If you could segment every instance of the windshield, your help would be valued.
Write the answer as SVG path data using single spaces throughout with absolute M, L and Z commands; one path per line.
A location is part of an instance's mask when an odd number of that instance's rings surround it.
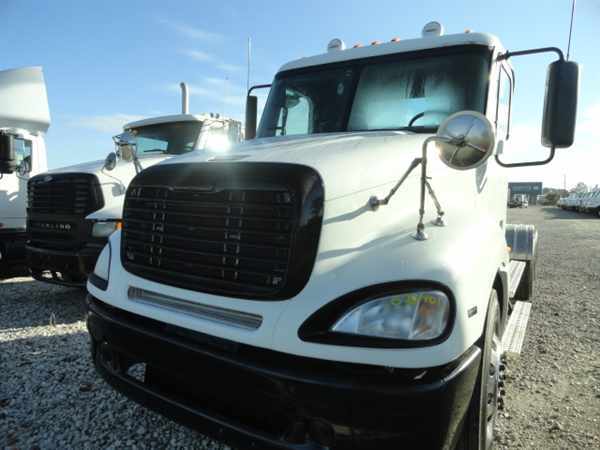
M 143 126 L 131 130 L 135 134 L 136 142 L 136 148 L 138 156 L 146 154 L 157 153 L 177 155 L 189 152 L 195 149 L 195 144 L 202 127 L 202 122 L 196 121 L 185 121 L 183 122 L 176 122 Z
M 480 48 L 463 49 L 457 50 L 446 49 L 436 54 L 398 54 L 280 73 L 275 79 L 263 114 L 258 132 L 258 137 L 297 135 L 346 131 L 407 130 L 426 132 L 435 131 L 441 122 L 452 113 L 463 110 L 474 110 L 484 113 L 489 70 L 490 53 L 488 49 Z

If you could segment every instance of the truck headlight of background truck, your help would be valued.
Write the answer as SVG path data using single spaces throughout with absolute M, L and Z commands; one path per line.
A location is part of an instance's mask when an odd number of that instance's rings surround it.
M 101 238 L 110 236 L 115 230 L 121 229 L 122 223 L 121 221 L 100 221 L 94 223 L 92 227 L 92 236 L 97 238 Z

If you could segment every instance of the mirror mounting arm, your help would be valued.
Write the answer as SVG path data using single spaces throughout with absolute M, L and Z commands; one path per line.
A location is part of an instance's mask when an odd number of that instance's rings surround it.
M 497 60 L 500 61 L 509 59 L 510 57 L 527 55 L 543 53 L 553 52 L 557 54 L 560 60 L 564 60 L 564 55 L 561 49 L 557 47 L 542 47 L 544 48 L 528 49 L 529 50 L 513 51 L 515 52 L 508 51 L 502 54 L 498 55 Z
M 555 155 L 555 146 L 550 147 L 550 153 L 549 157 L 544 160 L 539 161 L 535 161 L 515 163 L 506 163 L 502 162 L 497 154 L 495 155 L 495 159 L 498 164 L 503 167 L 508 168 L 520 167 L 533 166 L 543 165 L 547 164 L 552 161 Z
M 456 138 L 435 135 L 429 137 L 423 142 L 422 149 L 422 153 L 420 189 L 420 197 L 419 220 L 414 238 L 421 241 L 428 239 L 423 221 L 425 210 L 425 205 L 426 189 L 434 200 L 437 209 L 438 217 L 434 223 L 438 226 L 444 226 L 445 224 L 443 218 L 444 213 L 436 197 L 428 181 L 427 172 L 427 147 L 430 142 L 440 142 L 451 143 L 456 141 Z
M 390 191 L 386 197 L 382 199 L 379 199 L 375 196 L 370 197 L 368 202 L 369 206 L 372 210 L 376 210 L 380 206 L 387 205 L 392 197 L 403 183 L 409 175 L 418 165 L 422 163 L 422 158 L 415 158 L 411 163 L 409 167 L 402 177 Z

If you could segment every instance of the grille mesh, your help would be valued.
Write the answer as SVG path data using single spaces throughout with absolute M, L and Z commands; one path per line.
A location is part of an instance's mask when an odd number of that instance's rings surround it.
M 91 174 L 73 173 L 47 175 L 43 174 L 32 178 L 28 184 L 28 205 L 27 212 L 28 216 L 27 227 L 31 242 L 38 246 L 48 248 L 76 248 L 82 244 L 82 239 L 89 237 L 82 235 L 88 231 L 83 225 L 85 216 L 103 207 L 104 203 L 100 185 L 96 176 Z
M 246 174 L 222 179 L 207 186 L 200 174 L 191 185 L 177 186 L 146 184 L 137 178 L 128 190 L 125 203 L 121 258 L 126 269 L 148 279 L 196 290 L 252 297 L 277 297 L 289 286 L 290 268 L 293 264 L 294 251 L 302 210 L 302 194 L 284 179 L 266 183 L 263 178 L 259 182 Z M 315 250 L 307 249 L 309 255 Z
M 31 179 L 28 185 L 28 212 L 35 214 L 70 215 L 79 217 L 84 216 L 102 207 L 102 196 L 97 179 L 94 175 L 78 174 L 58 174 L 52 176 L 48 181 L 48 176 L 42 175 Z

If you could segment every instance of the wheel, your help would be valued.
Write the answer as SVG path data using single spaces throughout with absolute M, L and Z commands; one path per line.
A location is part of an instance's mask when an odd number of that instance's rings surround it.
M 503 349 L 501 340 L 502 326 L 498 296 L 496 291 L 492 290 L 489 302 L 484 333 L 481 344 L 482 350 L 481 364 L 478 379 L 469 408 L 467 412 L 461 437 L 456 449 L 465 450 L 491 450 L 494 445 L 494 427 L 500 399 L 500 389 L 501 361 Z
M 598 208 L 597 208 L 595 212 L 598 218 L 599 216 L 600 218 L 600 207 Z

